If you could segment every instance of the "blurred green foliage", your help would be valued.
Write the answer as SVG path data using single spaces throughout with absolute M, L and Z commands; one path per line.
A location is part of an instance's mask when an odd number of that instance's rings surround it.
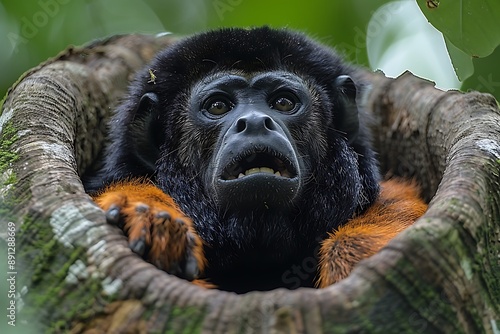
M 69 45 L 80 45 L 95 39 L 119 33 L 139 32 L 146 33 L 155 33 L 167 31 L 179 34 L 189 34 L 207 29 L 225 26 L 256 26 L 266 24 L 277 27 L 283 26 L 298 29 L 317 37 L 325 43 L 334 44 L 344 43 L 351 59 L 367 65 L 366 51 L 362 47 L 364 43 L 364 37 L 355 35 L 364 29 L 370 17 L 370 13 L 386 1 L 380 0 L 370 1 L 368 5 L 362 0 L 344 2 L 318 1 L 312 3 L 299 0 L 286 1 L 244 0 L 48 0 L 26 0 L 22 1 L 0 0 L 0 16 L 1 44 L 8 46 L 0 49 L 0 64 L 2 68 L 0 79 L 0 93 L 4 92 L 24 71 L 55 55 Z M 356 39 L 358 45 L 350 45 Z
M 351 61 L 377 70 L 380 64 L 369 58 L 366 40 L 370 39 L 377 48 L 377 53 L 387 66 L 391 61 L 382 51 L 389 50 L 392 45 L 405 39 L 401 32 L 411 16 L 424 16 L 418 9 L 410 14 L 397 10 L 399 5 L 393 6 L 394 10 L 376 11 L 390 0 L 359 0 L 341 1 L 319 0 L 314 1 L 292 0 L 151 0 L 0 0 L 0 43 L 5 47 L 0 47 L 0 96 L 4 95 L 6 91 L 22 73 L 71 45 L 81 45 L 95 39 L 119 33 L 157 33 L 167 31 L 182 35 L 219 27 L 269 25 L 275 27 L 286 27 L 302 31 L 324 43 L 334 46 Z M 413 56 L 401 55 L 405 47 L 401 43 L 400 52 L 399 67 L 417 63 L 423 66 L 432 62 L 436 55 L 426 57 L 425 50 Z M 491 83 L 481 86 L 483 91 L 496 87 L 495 82 L 500 82 L 500 76 L 488 70 L 480 76 Z M 446 75 L 432 70 L 420 75 L 439 82 L 439 76 Z M 397 24 L 391 24 L 389 31 L 382 29 L 386 24 L 401 15 Z M 414 0 L 404 0 L 396 3 L 416 4 Z M 479 74 L 472 85 L 479 86 Z M 446 85 L 442 88 L 452 88 L 454 84 Z M 443 56 L 446 60 L 448 55 L 443 50 Z M 374 29 L 368 30 L 369 22 Z M 223 44 L 220 52 L 225 52 Z

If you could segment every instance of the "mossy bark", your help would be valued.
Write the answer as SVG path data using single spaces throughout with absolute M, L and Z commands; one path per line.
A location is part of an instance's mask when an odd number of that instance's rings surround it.
M 241 295 L 199 288 L 156 269 L 133 254 L 120 230 L 106 224 L 103 214 L 84 192 L 79 176 L 92 164 L 101 149 L 106 129 L 105 123 L 134 72 L 148 61 L 156 50 L 172 42 L 170 38 L 129 35 L 116 37 L 67 51 L 27 73 L 10 91 L 4 103 L 0 120 L 0 211 L 1 217 L 0 236 L 7 241 L 7 221 L 17 225 L 16 239 L 17 303 L 17 324 L 27 330 L 82 333 L 88 330 L 96 332 L 142 332 L 283 333 L 320 332 L 493 333 L 500 331 L 500 115 L 496 102 L 489 94 L 444 92 L 434 88 L 432 84 L 407 73 L 396 79 L 389 79 L 379 74 L 366 74 L 373 87 L 364 102 L 375 118 L 375 142 L 383 170 L 390 176 L 413 177 L 419 181 L 430 204 L 428 211 L 416 224 L 401 234 L 376 255 L 360 263 L 348 278 L 326 289 L 278 290 Z

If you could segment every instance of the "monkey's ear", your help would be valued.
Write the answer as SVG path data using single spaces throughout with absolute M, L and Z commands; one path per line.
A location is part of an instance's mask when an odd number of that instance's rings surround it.
M 156 94 L 151 92 L 149 92 L 142 95 L 136 108 L 134 112 L 133 120 L 136 120 L 138 118 L 146 117 L 151 113 L 157 109 L 158 102 L 158 98 Z
M 336 128 L 344 133 L 349 143 L 352 144 L 357 138 L 359 131 L 358 109 L 356 99 L 357 89 L 351 77 L 346 75 L 342 75 L 336 78 L 335 84 L 339 95 L 341 105 L 336 114 Z
M 164 139 L 164 134 L 162 130 L 162 124 L 159 120 L 158 106 L 159 100 L 155 93 L 150 92 L 144 94 L 140 99 L 138 104 L 134 112 L 133 120 L 129 125 L 134 141 L 133 154 L 138 159 L 138 163 L 147 173 L 153 173 L 156 167 L 156 162 L 160 153 L 160 147 Z

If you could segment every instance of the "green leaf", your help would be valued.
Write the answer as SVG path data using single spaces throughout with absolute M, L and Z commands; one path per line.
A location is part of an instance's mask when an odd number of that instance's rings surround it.
M 445 37 L 444 40 L 453 65 L 453 67 L 457 76 L 460 81 L 463 81 L 471 76 L 474 72 L 474 68 L 471 56 L 467 54 L 455 46 Z
M 467 54 L 473 57 L 485 57 L 492 53 L 495 48 L 500 44 L 500 1 L 496 0 L 434 0 L 438 5 L 434 8 L 428 8 L 426 4 L 427 0 L 418 0 L 419 7 L 432 25 L 442 32 L 445 37 L 455 46 Z

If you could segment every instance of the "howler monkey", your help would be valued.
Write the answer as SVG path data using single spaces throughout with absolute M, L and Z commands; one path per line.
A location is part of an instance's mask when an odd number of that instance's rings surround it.
M 346 64 L 331 50 L 298 33 L 287 30 L 263 27 L 251 29 L 225 29 L 198 34 L 182 40 L 160 52 L 152 62 L 138 74 L 130 87 L 128 98 L 119 107 L 111 123 L 110 142 L 105 152 L 104 167 L 86 186 L 99 206 L 105 210 L 108 221 L 122 227 L 133 250 L 161 269 L 189 280 L 200 278 L 224 290 L 242 292 L 280 287 L 326 286 L 346 277 L 357 262 L 375 253 L 399 232 L 414 222 L 426 209 L 414 186 L 394 181 L 381 182 L 374 153 L 371 148 L 367 114 L 359 107 L 356 99 L 363 88 L 356 69 Z

